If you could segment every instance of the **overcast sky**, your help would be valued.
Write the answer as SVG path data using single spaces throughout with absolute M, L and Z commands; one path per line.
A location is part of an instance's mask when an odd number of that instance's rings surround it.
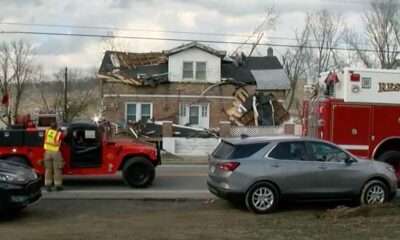
M 107 29 L 95 29 L 64 27 L 54 27 L 19 25 L 11 25 L 5 23 L 19 23 L 98 27 L 145 30 L 147 31 L 119 30 L 113 30 L 115 35 L 124 36 L 134 36 L 158 38 L 170 38 L 229 41 L 244 41 L 246 37 L 172 33 L 166 31 L 217 33 L 240 35 L 249 35 L 263 21 L 266 7 L 273 7 L 279 14 L 279 19 L 274 30 L 268 32 L 261 41 L 271 43 L 294 43 L 287 40 L 273 39 L 277 37 L 293 38 L 295 30 L 303 26 L 305 13 L 323 9 L 342 14 L 347 18 L 349 23 L 359 24 L 361 15 L 369 6 L 369 0 L 270 0 L 194 0 L 190 1 L 179 0 L 50 0 L 0 0 L 0 5 L 2 9 L 0 16 L 0 31 L 24 31 L 70 33 L 102 35 L 107 33 Z M 101 38 L 15 34 L 4 34 L 0 35 L 0 42 L 22 39 L 28 40 L 36 49 L 36 62 L 42 64 L 48 73 L 55 71 L 61 67 L 80 68 L 98 68 L 105 49 Z M 181 44 L 175 41 L 137 40 L 124 40 L 129 47 L 128 51 L 133 52 L 159 51 L 166 50 Z M 233 44 L 207 44 L 213 47 L 222 50 L 234 51 L 238 46 Z M 265 55 L 267 47 L 261 46 L 256 51 L 255 55 Z M 274 47 L 275 54 L 279 55 L 285 49 Z

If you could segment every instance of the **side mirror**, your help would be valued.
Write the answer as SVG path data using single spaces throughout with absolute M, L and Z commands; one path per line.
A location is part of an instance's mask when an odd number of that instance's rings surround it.
M 352 163 L 356 162 L 356 160 L 349 156 L 347 156 L 344 160 L 347 165 L 354 164 Z

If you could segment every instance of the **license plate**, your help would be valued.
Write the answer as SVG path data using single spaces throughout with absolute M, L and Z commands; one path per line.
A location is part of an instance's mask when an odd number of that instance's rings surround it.
M 210 172 L 213 173 L 215 172 L 215 166 L 211 165 L 210 168 Z

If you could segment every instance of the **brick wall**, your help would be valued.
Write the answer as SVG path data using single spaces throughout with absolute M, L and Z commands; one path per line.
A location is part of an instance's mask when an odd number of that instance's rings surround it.
M 175 83 L 161 84 L 157 86 L 136 86 L 120 83 L 103 83 L 103 106 L 104 104 L 103 115 L 110 121 L 115 122 L 125 119 L 125 103 L 130 102 L 153 103 L 153 118 L 157 121 L 172 121 L 177 125 L 179 122 L 179 104 L 209 104 L 210 122 L 210 128 L 214 128 L 218 127 L 220 121 L 229 121 L 229 116 L 223 111 L 231 106 L 234 92 L 237 87 L 229 84 L 225 84 L 214 87 L 201 96 L 204 91 L 214 84 L 207 83 L 196 83 L 191 82 L 187 83 Z M 255 86 L 251 85 L 245 87 L 250 94 L 254 94 L 255 90 Z

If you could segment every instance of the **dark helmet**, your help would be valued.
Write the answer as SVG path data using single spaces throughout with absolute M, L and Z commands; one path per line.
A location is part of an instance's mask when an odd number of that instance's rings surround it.
M 50 125 L 50 128 L 54 130 L 57 130 L 58 126 L 57 122 L 56 121 L 52 121 Z

